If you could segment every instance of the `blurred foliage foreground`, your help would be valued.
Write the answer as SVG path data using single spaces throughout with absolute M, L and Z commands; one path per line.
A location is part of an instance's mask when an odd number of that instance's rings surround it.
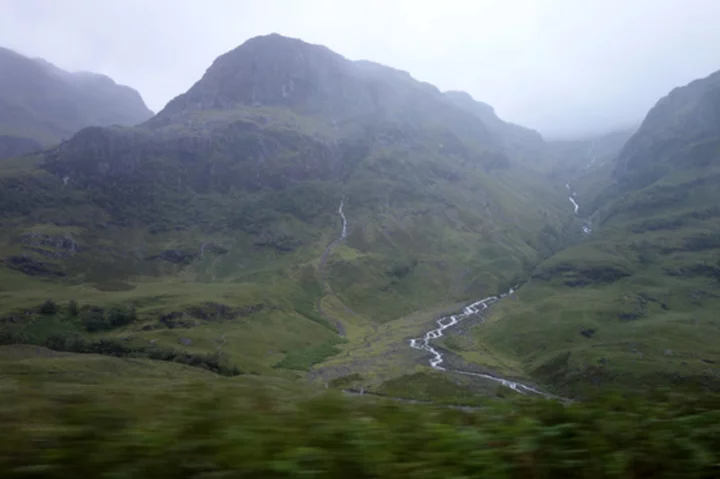
M 545 400 L 495 401 L 473 411 L 351 397 L 332 392 L 298 402 L 285 400 L 262 388 L 239 391 L 231 387 L 203 385 L 126 397 L 99 389 L 82 391 L 44 388 L 36 385 L 16 385 L 5 389 L 0 396 L 0 477 L 214 478 L 218 477 L 467 478 L 581 478 L 720 477 L 720 396 L 631 399 L 615 396 L 567 405 Z

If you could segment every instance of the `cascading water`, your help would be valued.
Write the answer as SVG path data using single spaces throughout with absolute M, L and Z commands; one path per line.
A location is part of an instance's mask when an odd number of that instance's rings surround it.
M 347 234 L 347 220 L 344 214 L 343 210 L 344 202 L 344 197 L 341 201 L 338 211 L 342 219 L 342 226 L 341 235 L 339 240 L 343 240 L 346 238 Z
M 495 296 L 490 296 L 466 306 L 461 313 L 443 317 L 437 320 L 438 327 L 427 332 L 423 338 L 410 339 L 410 347 L 431 353 L 430 366 L 438 371 L 447 371 L 464 375 L 484 378 L 504 385 L 521 394 L 535 394 L 550 398 L 552 396 L 528 385 L 488 374 L 457 370 L 449 370 L 441 366 L 443 359 L 443 354 L 433 347 L 430 342 L 443 336 L 443 331 L 457 324 L 464 319 L 487 309 L 489 305 L 507 296 L 514 294 L 518 286 L 514 286 L 506 293 Z M 321 271 L 333 247 L 338 243 L 345 240 L 348 230 L 348 222 L 343 210 L 344 204 L 344 198 L 339 205 L 338 212 L 342 220 L 342 226 L 341 235 L 327 247 L 322 257 L 320 267 Z M 344 330 L 339 323 L 338 327 L 339 331 Z M 362 394 L 365 389 L 360 389 Z
M 569 200 L 572 204 L 574 208 L 574 212 L 577 216 L 579 209 L 579 205 L 576 200 L 576 192 L 572 189 L 570 185 L 566 183 L 566 187 L 570 192 Z M 591 225 L 589 220 L 583 224 L 582 229 L 585 234 L 591 234 Z
M 475 302 L 465 307 L 462 312 L 448 316 L 442 317 L 437 320 L 438 328 L 427 331 L 423 338 L 419 338 L 411 339 L 409 343 L 412 348 L 428 352 L 432 355 L 429 363 L 432 368 L 441 371 L 446 371 L 469 376 L 481 377 L 504 385 L 521 394 L 535 394 L 549 397 L 550 396 L 528 385 L 487 374 L 464 371 L 451 369 L 447 369 L 441 365 L 444 360 L 442 353 L 436 349 L 431 344 L 432 340 L 441 338 L 445 330 L 457 324 L 464 319 L 472 315 L 479 314 L 487 309 L 489 305 L 494 303 L 505 297 L 514 294 L 517 286 L 498 296 L 491 296 Z

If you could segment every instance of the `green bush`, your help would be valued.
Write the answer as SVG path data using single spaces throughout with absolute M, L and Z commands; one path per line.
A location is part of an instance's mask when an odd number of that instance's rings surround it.
M 720 454 L 720 401 L 717 396 L 692 399 L 638 400 L 616 397 L 565 406 L 555 402 L 536 400 L 514 403 L 489 403 L 480 411 L 470 412 L 388 402 L 362 402 L 330 394 L 291 406 L 279 404 L 267 393 L 203 387 L 182 393 L 128 402 L 100 392 L 72 395 L 17 389 L 0 397 L 0 477 L 81 477 L 192 478 L 210 477 L 255 478 L 325 477 L 330 478 L 579 478 L 718 478 Z
M 84 308 L 81 312 L 81 318 L 83 325 L 88 332 L 95 332 L 108 330 L 112 328 L 111 324 L 102 308 Z
M 51 316 L 56 314 L 57 312 L 57 306 L 55 302 L 49 299 L 48 299 L 40 306 L 39 310 L 40 314 Z
M 81 312 L 81 320 L 86 330 L 90 332 L 106 331 L 115 328 L 121 327 L 132 323 L 138 318 L 135 307 L 115 306 L 106 311 L 102 308 L 94 307 L 85 307 Z
M 79 313 L 79 307 L 77 301 L 73 300 L 71 300 L 68 304 L 68 314 L 72 317 L 77 317 Z
M 111 307 L 107 313 L 107 319 L 110 324 L 113 328 L 122 326 L 127 325 L 133 322 L 137 319 L 137 315 L 135 307 Z

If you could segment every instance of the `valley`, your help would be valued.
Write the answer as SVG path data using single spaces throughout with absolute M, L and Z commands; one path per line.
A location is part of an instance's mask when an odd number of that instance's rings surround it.
M 719 384 L 716 307 L 719 301 L 717 184 L 719 163 L 718 73 L 676 89 L 654 107 L 639 128 L 579 140 L 549 141 L 533 130 L 502 121 L 490 106 L 461 91 L 444 92 L 399 70 L 367 61 L 351 61 L 324 47 L 273 34 L 252 39 L 216 59 L 201 79 L 154 116 L 142 115 L 121 126 L 94 119 L 64 139 L 44 134 L 37 149 L 16 149 L 0 162 L 0 342 L 10 356 L 20 349 L 27 364 L 45 364 L 48 349 L 68 363 L 88 361 L 88 375 L 139 360 L 150 372 L 180 365 L 200 380 L 265 381 L 295 390 L 349 389 L 409 400 L 475 406 L 489 398 L 507 401 L 524 395 L 584 400 L 611 391 L 642 393 L 659 388 L 716 390 Z M 0 366 L 16 378 L 15 366 L 8 360 Z M 48 75 L 30 63 L 26 75 Z

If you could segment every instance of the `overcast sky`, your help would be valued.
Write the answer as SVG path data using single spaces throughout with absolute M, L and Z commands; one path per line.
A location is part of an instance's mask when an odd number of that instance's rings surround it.
M 253 36 L 275 32 L 325 45 L 351 59 L 368 59 L 410 72 L 415 78 L 435 84 L 442 90 L 460 89 L 494 106 L 501 118 L 536 129 L 548 137 L 581 135 L 609 130 L 639 122 L 654 102 L 673 88 L 720 69 L 720 0 L 351 0 L 0 0 L 0 44 L 27 55 L 45 58 L 63 69 L 96 71 L 137 89 L 155 112 L 198 80 L 214 58 Z

